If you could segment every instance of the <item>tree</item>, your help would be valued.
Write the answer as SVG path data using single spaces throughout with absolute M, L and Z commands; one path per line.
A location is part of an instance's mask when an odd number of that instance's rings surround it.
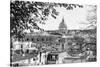
M 97 12 L 96 14 L 97 10 L 97 6 L 96 5 L 92 6 L 90 4 L 91 9 L 89 10 L 88 11 L 87 20 L 89 21 L 89 25 L 88 28 L 92 28 L 96 30 L 97 17 Z
M 72 56 L 77 56 L 79 54 L 85 52 L 82 50 L 84 47 L 84 38 L 78 36 L 74 36 L 74 38 L 72 40 L 72 45 L 68 50 L 68 54 Z M 74 44 L 74 45 L 73 46 L 73 44 Z
M 72 9 L 77 7 L 81 8 L 83 7 L 82 5 L 74 4 L 67 4 L 61 3 L 63 4 L 59 3 L 56 3 L 42 2 L 25 1 L 11 1 L 10 4 L 10 27 L 11 25 L 10 30 L 11 36 L 16 35 L 14 36 L 21 37 L 23 33 L 23 30 L 28 29 L 29 29 L 32 33 L 33 29 L 44 30 L 42 29 L 37 25 L 38 23 L 45 24 L 44 20 L 45 21 L 48 20 L 48 16 L 51 15 L 55 20 L 58 15 L 59 15 L 59 11 L 55 11 L 57 10 L 54 8 L 59 7 L 63 7 L 67 9 L 65 10 L 74 10 Z

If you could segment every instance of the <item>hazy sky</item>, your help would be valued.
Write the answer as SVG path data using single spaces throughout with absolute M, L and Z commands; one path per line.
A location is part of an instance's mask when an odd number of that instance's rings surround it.
M 60 22 L 62 21 L 62 19 L 63 17 L 65 21 L 65 25 L 66 24 L 68 29 L 84 29 L 89 25 L 83 24 L 85 23 L 89 23 L 86 19 L 88 12 L 87 11 L 92 9 L 91 6 L 87 6 L 85 4 L 83 8 L 78 8 L 80 7 L 75 8 L 72 10 L 66 10 L 66 9 L 62 7 L 61 9 L 61 7 L 57 7 L 56 10 L 60 12 L 58 17 L 55 19 L 50 16 L 48 18 L 48 20 L 47 20 L 45 25 L 39 24 L 38 25 L 45 30 L 57 30 Z M 91 15 L 92 15 L 92 14 L 91 13 Z

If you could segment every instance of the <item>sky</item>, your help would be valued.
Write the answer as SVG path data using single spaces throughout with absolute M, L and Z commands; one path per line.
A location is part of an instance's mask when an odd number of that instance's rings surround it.
M 60 22 L 61 23 L 63 17 L 65 21 L 65 23 L 67 26 L 67 28 L 72 30 L 73 29 L 85 29 L 88 25 L 86 24 L 90 23 L 86 20 L 88 14 L 88 10 L 92 10 L 92 7 L 87 5 L 83 5 L 83 8 L 78 8 L 80 7 L 75 8 L 72 10 L 66 10 L 66 9 L 62 7 L 63 8 L 59 7 L 56 7 L 56 9 L 59 13 L 59 17 L 58 15 L 56 19 L 52 18 L 54 17 L 49 16 L 47 21 L 44 21 L 47 23 L 45 25 L 39 24 L 38 23 L 39 27 L 40 27 L 44 29 L 45 30 L 57 30 L 59 27 Z

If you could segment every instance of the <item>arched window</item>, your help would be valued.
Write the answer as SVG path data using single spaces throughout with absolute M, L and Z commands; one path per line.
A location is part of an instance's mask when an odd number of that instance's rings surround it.
M 28 37 L 27 39 L 26 37 L 25 41 L 29 41 Z
M 45 40 L 45 38 L 40 39 L 42 40 L 43 43 Z
M 31 41 L 34 41 L 34 38 L 32 38 Z

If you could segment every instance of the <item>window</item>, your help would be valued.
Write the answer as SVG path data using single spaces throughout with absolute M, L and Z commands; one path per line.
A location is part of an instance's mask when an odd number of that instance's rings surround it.
M 34 38 L 30 39 L 33 41 L 34 41 Z
M 27 41 L 29 41 L 28 37 L 26 40 Z
M 45 40 L 43 37 L 42 39 L 43 43 Z
M 57 44 L 55 45 L 59 45 L 61 44 Z
M 39 38 L 35 39 L 38 41 L 39 41 Z

